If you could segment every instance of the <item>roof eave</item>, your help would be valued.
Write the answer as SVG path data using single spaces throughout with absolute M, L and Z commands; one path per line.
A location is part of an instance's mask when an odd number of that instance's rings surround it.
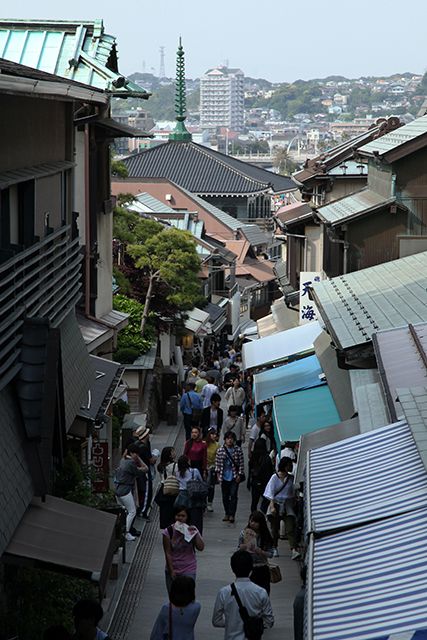
M 368 208 L 335 221 L 330 221 L 323 217 L 317 209 L 317 214 L 321 219 L 327 226 L 335 227 L 341 224 L 346 224 L 358 218 L 369 214 L 375 211 L 388 206 L 396 202 L 396 198 L 392 198 L 388 200 L 376 205 L 374 205 Z
M 66 100 L 72 101 L 76 100 L 84 102 L 96 103 L 106 105 L 109 100 L 108 96 L 104 91 L 89 87 L 87 89 L 62 82 L 39 80 L 35 80 L 30 78 L 10 76 L 5 74 L 0 74 L 0 90 L 5 93 L 14 94 L 18 94 L 41 97 L 49 99 L 55 99 L 60 98 Z

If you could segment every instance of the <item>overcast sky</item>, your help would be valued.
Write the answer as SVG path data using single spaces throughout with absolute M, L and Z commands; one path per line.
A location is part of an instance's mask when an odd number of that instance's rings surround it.
M 197 77 L 209 68 L 228 61 L 230 66 L 240 67 L 248 77 L 262 77 L 275 82 L 338 75 L 357 77 L 365 75 L 388 75 L 397 72 L 423 73 L 427 67 L 427 45 L 426 32 L 427 0 L 340 0 L 227 0 L 125 0 L 74 0 L 71 4 L 55 0 L 16 0 L 16 3 L 3 3 L 2 18 L 92 19 L 103 18 L 107 33 L 117 36 L 120 71 L 125 74 L 143 70 L 143 63 L 147 72 L 158 73 L 160 61 L 159 46 L 165 46 L 166 75 L 171 76 L 175 74 L 175 54 L 179 35 L 182 35 L 186 58 L 186 76 Z M 10 15 L 4 14 L 7 5 Z

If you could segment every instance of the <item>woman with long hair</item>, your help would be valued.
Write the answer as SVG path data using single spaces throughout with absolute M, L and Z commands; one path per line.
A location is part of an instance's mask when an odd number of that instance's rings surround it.
M 207 469 L 207 447 L 206 442 L 202 440 L 202 432 L 199 426 L 192 426 L 190 439 L 185 442 L 184 453 L 188 460 L 191 468 L 199 470 L 200 474 L 204 477 L 206 477 Z
M 194 627 L 200 612 L 201 606 L 199 602 L 196 602 L 195 589 L 195 582 L 193 578 L 189 576 L 180 575 L 173 580 L 171 585 L 169 597 L 169 602 L 163 605 L 158 615 L 150 636 L 150 640 L 162 640 L 169 638 L 175 640 L 194 640 Z
M 175 521 L 173 525 L 170 525 L 162 531 L 163 539 L 163 548 L 165 556 L 166 565 L 165 569 L 166 585 L 169 594 L 172 582 L 178 575 L 185 575 L 196 579 L 197 563 L 195 550 L 203 551 L 204 547 L 204 542 L 198 529 L 193 525 L 188 525 L 189 511 L 184 507 L 175 507 Z
M 163 485 L 168 476 L 176 476 L 178 469 L 176 461 L 176 453 L 174 447 L 169 446 L 162 448 L 160 459 L 157 468 L 161 478 L 161 484 L 158 491 L 161 492 L 161 500 L 157 503 L 159 506 L 159 512 L 160 528 L 163 529 L 174 522 L 174 504 L 176 497 L 176 495 L 163 494 Z
M 252 555 L 253 561 L 253 569 L 250 578 L 251 581 L 266 590 L 269 595 L 270 591 L 270 572 L 267 560 L 273 556 L 273 540 L 268 527 L 265 515 L 260 511 L 254 511 L 250 516 L 246 528 L 242 530 L 239 537 L 238 548 L 247 551 Z
M 251 457 L 249 461 L 249 483 L 251 491 L 251 512 L 257 510 L 259 501 L 263 494 L 269 480 L 274 471 L 273 463 L 270 456 L 267 451 L 266 440 L 260 438 L 255 441 Z M 266 501 L 265 507 L 261 506 L 261 510 L 267 510 L 268 505 L 268 501 Z
M 259 438 L 265 440 L 268 454 L 270 454 L 273 460 L 275 460 L 276 454 L 276 444 L 274 436 L 274 431 L 272 423 L 270 420 L 266 420 L 260 432 Z
M 205 501 L 196 502 L 188 497 L 187 484 L 188 480 L 202 480 L 201 474 L 197 468 L 191 468 L 187 456 L 183 455 L 178 458 L 177 465 L 178 469 L 177 476 L 179 483 L 179 493 L 175 503 L 175 505 L 180 504 L 184 505 L 188 510 L 189 516 L 189 521 L 192 525 L 196 526 L 201 534 L 203 531 L 203 513 L 205 506 Z

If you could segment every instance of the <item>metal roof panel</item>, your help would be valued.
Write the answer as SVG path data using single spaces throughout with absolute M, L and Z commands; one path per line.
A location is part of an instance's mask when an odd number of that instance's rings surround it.
M 363 189 L 363 190 L 340 199 L 317 209 L 317 213 L 324 221 L 333 225 L 346 221 L 354 217 L 379 209 L 395 202 L 395 198 L 386 198 L 369 189 Z
M 427 115 L 416 119 L 413 121 L 359 148 L 359 152 L 363 154 L 372 155 L 377 151 L 381 157 L 382 156 L 391 151 L 396 149 L 404 144 L 417 138 L 418 137 L 427 133 Z

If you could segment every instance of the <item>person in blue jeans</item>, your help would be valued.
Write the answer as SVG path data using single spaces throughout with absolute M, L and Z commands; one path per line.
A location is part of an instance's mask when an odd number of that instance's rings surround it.
M 224 445 L 219 448 L 216 455 L 215 470 L 221 487 L 224 510 L 225 514 L 222 521 L 234 523 L 237 507 L 239 483 L 244 479 L 244 459 L 242 449 L 236 445 L 236 436 L 234 432 L 228 431 L 224 436 Z
M 183 420 L 185 432 L 185 437 L 186 441 L 190 439 L 192 426 L 194 425 L 198 426 L 200 420 L 201 412 L 203 408 L 201 397 L 195 391 L 195 384 L 192 382 L 188 382 L 185 386 L 185 391 L 182 395 L 180 403 L 180 409 L 183 416 Z
M 193 578 L 188 576 L 177 576 L 172 582 L 170 591 L 169 602 L 163 605 L 154 624 L 149 640 L 163 640 L 166 638 L 173 638 L 173 640 L 194 640 L 194 627 L 200 612 L 201 607 L 200 603 L 195 601 L 195 582 Z

